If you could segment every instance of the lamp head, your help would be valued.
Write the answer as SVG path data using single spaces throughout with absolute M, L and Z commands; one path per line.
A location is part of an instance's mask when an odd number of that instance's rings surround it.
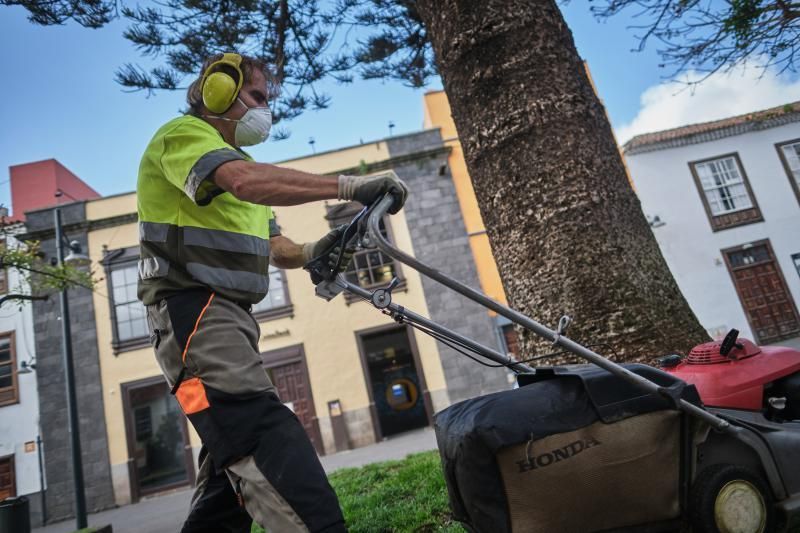
M 86 254 L 82 253 L 82 248 L 80 244 L 77 240 L 72 240 L 69 244 L 69 253 L 64 259 L 64 263 L 77 267 L 88 266 L 91 262 L 90 258 Z
M 33 372 L 36 368 L 36 364 L 34 363 L 30 363 L 27 361 L 22 361 L 20 365 L 20 367 L 17 372 L 17 374 L 28 374 Z

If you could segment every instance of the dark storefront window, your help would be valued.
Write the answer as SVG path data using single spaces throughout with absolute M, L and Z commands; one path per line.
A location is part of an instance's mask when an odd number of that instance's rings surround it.
M 360 343 L 372 394 L 381 434 L 383 437 L 427 426 L 428 420 L 423 393 L 424 387 L 416 363 L 408 332 L 405 327 L 400 327 L 360 336 Z
M 133 461 L 135 490 L 137 495 L 146 494 L 189 483 L 190 479 L 190 468 L 186 451 L 188 443 L 183 415 L 176 401 L 171 397 L 167 386 L 162 379 L 158 378 L 149 384 L 125 386 L 127 396 L 126 415 L 128 422 L 128 441 L 130 454 Z

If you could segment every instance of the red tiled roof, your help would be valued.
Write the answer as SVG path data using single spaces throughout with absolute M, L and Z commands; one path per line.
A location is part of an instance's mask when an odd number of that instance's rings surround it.
M 695 142 L 710 140 L 718 136 L 709 137 L 702 134 L 708 134 L 731 128 L 733 131 L 729 134 L 737 134 L 743 132 L 736 131 L 738 126 L 769 121 L 773 119 L 788 118 L 788 115 L 800 114 L 800 100 L 779 106 L 719 120 L 701 123 L 655 132 L 638 135 L 629 140 L 622 148 L 626 153 L 644 151 L 643 147 L 664 143 L 673 144 L 670 142 L 695 136 L 699 136 Z M 679 144 L 692 144 L 690 140 Z M 779 120 L 777 126 L 785 122 L 783 120 Z

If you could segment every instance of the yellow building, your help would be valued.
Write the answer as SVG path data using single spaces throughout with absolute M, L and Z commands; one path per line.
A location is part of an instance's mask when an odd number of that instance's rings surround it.
M 397 433 L 430 425 L 433 413 L 460 399 L 502 388 L 507 382 L 504 370 L 489 372 L 424 335 L 396 323 L 366 303 L 341 295 L 329 303 L 315 296 L 308 274 L 303 270 L 271 271 L 270 294 L 253 309 L 260 326 L 262 358 L 283 401 L 296 412 L 320 454 L 366 445 Z M 138 239 L 135 192 L 88 201 L 85 205 L 89 257 L 105 271 L 105 281 L 93 296 L 110 470 L 117 504 L 126 504 L 148 494 L 192 483 L 200 442 L 170 396 L 149 344 L 143 306 L 136 298 Z M 476 286 L 479 282 L 470 255 L 470 245 L 478 258 L 488 247 L 476 209 L 464 225 L 448 168 L 455 145 L 443 145 L 438 129 L 426 131 L 280 163 L 285 166 L 326 174 L 393 169 L 410 184 L 414 194 L 404 210 L 385 221 L 387 235 L 403 250 Z M 385 286 L 395 274 L 402 280 L 394 296 L 399 303 L 493 346 L 497 345 L 491 318 L 479 307 L 464 302 L 377 251 L 358 252 L 347 277 L 367 288 Z M 299 243 L 315 240 L 356 212 L 353 204 L 319 202 L 295 207 L 275 208 L 277 220 L 284 234 Z M 468 186 L 459 169 L 456 190 Z
M 456 128 L 452 116 L 448 99 L 444 91 L 434 91 L 424 94 L 424 128 L 440 128 L 443 141 L 451 150 L 448 157 L 448 162 L 469 238 L 470 245 L 478 273 L 482 290 L 486 295 L 502 303 L 507 304 L 506 296 L 481 215 L 471 179 L 469 175 Z M 503 349 L 516 353 L 516 334 L 510 322 L 502 317 L 496 316 L 498 329 L 502 337 Z

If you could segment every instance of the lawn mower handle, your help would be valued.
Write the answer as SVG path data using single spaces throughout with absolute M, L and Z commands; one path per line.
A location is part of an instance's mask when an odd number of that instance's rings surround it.
M 554 331 L 524 315 L 443 274 L 437 270 L 421 262 L 391 245 L 380 232 L 380 221 L 387 213 L 393 202 L 392 198 L 387 195 L 371 207 L 368 220 L 368 231 L 370 239 L 384 253 L 430 278 L 485 307 L 492 310 L 558 346 L 600 367 L 649 393 L 655 393 L 670 397 L 681 410 L 700 419 L 716 429 L 735 433 L 737 429 L 725 420 L 701 408 L 675 396 L 674 392 L 632 372 L 568 338 L 560 331 Z

